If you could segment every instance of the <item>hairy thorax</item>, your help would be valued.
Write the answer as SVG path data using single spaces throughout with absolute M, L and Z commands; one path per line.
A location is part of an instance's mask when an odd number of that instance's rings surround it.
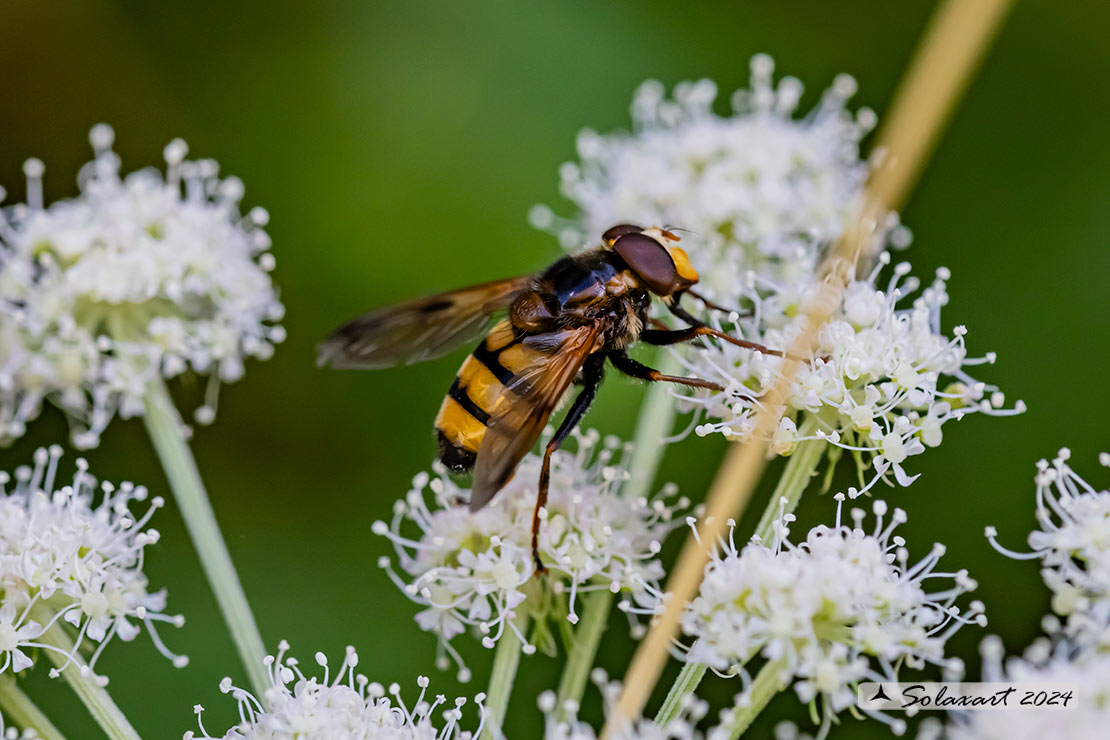
M 509 316 L 513 326 L 520 332 L 534 334 L 570 329 L 601 321 L 605 327 L 603 335 L 607 349 L 623 349 L 635 342 L 643 328 L 651 298 L 641 281 L 608 250 L 593 250 L 559 260 L 536 279 L 532 289 L 517 297 L 510 308 Z

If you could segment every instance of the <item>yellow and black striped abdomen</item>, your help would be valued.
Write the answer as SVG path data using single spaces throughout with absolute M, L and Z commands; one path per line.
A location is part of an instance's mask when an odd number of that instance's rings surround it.
M 535 361 L 541 353 L 523 346 L 515 334 L 508 319 L 497 323 L 473 352 L 464 361 L 441 406 L 435 421 L 435 427 L 440 447 L 440 460 L 449 468 L 457 472 L 467 471 L 472 468 L 492 413 L 504 386 L 515 374 Z

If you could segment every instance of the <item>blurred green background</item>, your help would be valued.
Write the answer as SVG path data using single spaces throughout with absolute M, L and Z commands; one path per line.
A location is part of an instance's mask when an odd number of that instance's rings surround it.
M 764 50 L 807 85 L 806 104 L 841 70 L 860 80 L 856 102 L 883 112 L 932 8 L 930 3 L 838 3 L 354 2 L 8 2 L 1 5 L 0 183 L 22 198 L 21 161 L 32 154 L 46 160 L 48 198 L 72 195 L 76 168 L 88 158 L 87 131 L 97 121 L 112 123 L 126 170 L 160 162 L 163 144 L 181 135 L 195 156 L 214 157 L 247 184 L 246 204 L 268 207 L 289 338 L 271 361 L 250 366 L 245 381 L 224 390 L 216 425 L 199 431 L 193 445 L 266 641 L 288 638 L 301 658 L 357 645 L 367 675 L 413 689 L 417 673 L 432 674 L 434 692 L 471 694 L 483 688 L 491 654 L 460 638 L 477 678 L 466 688 L 433 668 L 434 639 L 411 621 L 414 610 L 374 564 L 389 548 L 369 531 L 434 454 L 430 424 L 459 358 L 374 374 L 324 372 L 313 367 L 313 344 L 334 325 L 367 308 L 413 295 L 540 268 L 560 253 L 553 239 L 528 227 L 524 214 L 537 201 L 570 211 L 557 197 L 557 165 L 570 158 L 579 127 L 626 128 L 631 91 L 643 80 L 712 77 L 726 94 L 747 81 L 749 56 Z M 1028 414 L 1005 420 L 976 416 L 946 427 L 944 445 L 910 461 L 923 476 L 911 489 L 881 492 L 911 514 L 903 533 L 919 556 L 937 539 L 948 545 L 947 566 L 971 569 L 995 631 L 1014 652 L 1034 638 L 1048 600 L 1034 564 L 1009 561 L 987 547 L 983 526 L 997 524 L 1003 541 L 1020 549 L 1033 522 L 1033 463 L 1067 444 L 1092 483 L 1106 485 L 1095 455 L 1107 447 L 1107 277 L 1110 273 L 1110 136 L 1110 54 L 1104 40 L 1110 5 L 1032 0 L 1017 4 L 903 214 L 916 237 L 908 256 L 926 279 L 941 264 L 953 269 L 945 326 L 967 323 L 971 352 L 998 351 L 998 364 L 977 374 L 1028 403 Z M 147 559 L 151 583 L 170 587 L 170 609 L 187 614 L 187 626 L 164 637 L 193 661 L 180 672 L 159 657 L 146 639 L 112 645 L 101 665 L 119 702 L 145 737 L 177 737 L 194 726 L 193 703 L 207 706 L 206 726 L 221 730 L 233 721 L 235 704 L 216 689 L 221 676 L 243 674 L 173 505 L 154 520 L 165 536 Z M 167 488 L 139 421 L 114 423 L 90 457 L 94 473 L 109 480 L 134 479 L 163 494 Z M 540 736 L 535 696 L 556 682 L 557 662 L 541 656 L 524 659 L 510 722 L 512 738 Z M 670 451 L 662 473 L 696 498 L 707 487 L 722 441 L 694 438 Z M 28 687 L 72 738 L 98 736 L 65 686 L 36 671 Z M 586 423 L 629 435 L 642 388 L 612 378 Z M 15 447 L 0 452 L 0 470 L 28 461 L 33 447 L 65 439 L 61 415 L 49 409 Z M 633 648 L 619 615 L 604 644 L 600 664 L 619 676 Z M 805 717 L 793 695 L 773 702 L 752 733 L 764 737 L 776 720 Z M 802 523 L 829 520 L 832 500 L 812 498 L 802 504 Z M 965 628 L 952 647 L 972 662 L 981 632 Z M 703 689 L 720 706 L 738 687 L 716 678 Z M 885 727 L 850 720 L 846 732 L 883 737 Z M 600 711 L 593 692 L 586 714 Z

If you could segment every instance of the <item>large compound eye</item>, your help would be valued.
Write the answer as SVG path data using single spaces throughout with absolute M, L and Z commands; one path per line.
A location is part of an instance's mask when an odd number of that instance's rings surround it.
M 680 287 L 680 279 L 673 259 L 665 247 L 653 238 L 637 233 L 628 233 L 618 238 L 612 248 L 628 265 L 652 292 L 662 296 L 670 296 Z
M 616 239 L 627 234 L 638 233 L 642 232 L 643 228 L 639 226 L 631 224 L 618 224 L 606 230 L 602 236 L 603 242 L 611 247 Z

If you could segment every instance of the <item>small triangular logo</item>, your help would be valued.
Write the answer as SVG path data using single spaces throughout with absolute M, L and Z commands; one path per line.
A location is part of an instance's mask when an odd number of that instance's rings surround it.
M 885 693 L 882 684 L 879 684 L 878 689 L 874 696 L 871 697 L 870 701 L 884 700 L 889 701 L 891 700 L 889 696 Z

